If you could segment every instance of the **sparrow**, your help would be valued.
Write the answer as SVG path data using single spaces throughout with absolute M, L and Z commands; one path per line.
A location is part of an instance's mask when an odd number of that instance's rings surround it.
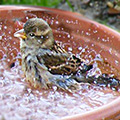
M 85 73 L 86 75 L 86 71 L 92 70 L 93 66 L 94 65 L 87 65 L 84 59 L 79 58 L 74 55 L 75 54 L 69 53 L 58 44 L 54 39 L 52 30 L 48 24 L 47 22 L 40 18 L 31 18 L 24 24 L 23 29 L 20 30 L 14 33 L 14 36 L 19 38 L 20 40 L 20 47 L 22 59 L 22 69 L 24 73 L 27 82 L 29 82 L 35 88 L 42 88 L 47 89 L 53 86 L 57 86 L 57 87 L 71 92 L 80 89 L 80 83 L 83 82 L 94 83 L 95 79 L 97 81 L 102 81 L 101 78 L 106 78 L 106 74 L 102 77 L 97 78 L 93 77 L 90 77 L 86 78 Z M 117 85 L 119 84 L 116 79 L 116 84 L 114 81 L 115 86 L 119 86 Z M 105 79 L 102 83 L 108 84 Z M 109 80 L 109 84 L 110 83 L 114 82 L 111 80 Z M 101 82 L 97 82 L 98 85 Z

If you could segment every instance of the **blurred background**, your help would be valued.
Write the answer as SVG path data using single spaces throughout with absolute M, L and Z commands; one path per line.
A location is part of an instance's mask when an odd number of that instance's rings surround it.
M 83 15 L 88 18 L 106 25 L 118 31 L 120 31 L 120 0 L 0 0 L 0 5 L 29 5 L 42 6 L 46 7 L 62 9 L 62 10 L 66 10 L 74 12 L 77 12 Z

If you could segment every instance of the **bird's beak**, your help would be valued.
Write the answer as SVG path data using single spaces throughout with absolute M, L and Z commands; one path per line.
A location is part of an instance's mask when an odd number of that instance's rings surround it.
M 14 37 L 23 38 L 21 39 L 26 39 L 27 37 L 25 31 L 24 33 L 24 29 L 22 29 L 14 33 Z

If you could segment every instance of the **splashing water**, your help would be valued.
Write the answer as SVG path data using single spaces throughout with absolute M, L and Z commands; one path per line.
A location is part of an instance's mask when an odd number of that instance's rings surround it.
M 19 49 L 19 41 L 15 40 L 12 36 L 15 31 L 19 30 L 19 28 L 15 27 L 14 28 L 7 24 L 5 20 L 0 23 L 0 29 L 3 30 L 0 34 L 0 40 L 1 44 L 0 49 L 0 103 L 1 107 L 0 108 L 1 114 L 0 119 L 3 119 L 3 117 L 6 119 L 10 118 L 11 119 L 42 119 L 46 120 L 55 119 L 59 119 L 65 116 L 73 115 L 82 113 L 90 111 L 110 102 L 116 99 L 120 94 L 118 91 L 113 91 L 107 88 L 100 88 L 102 87 L 86 84 L 82 84 L 82 89 L 73 94 L 65 92 L 54 87 L 48 90 L 42 90 L 44 89 L 39 90 L 33 89 L 25 83 L 25 79 L 23 73 L 21 69 L 21 59 Z M 60 32 L 65 30 L 65 28 L 58 26 L 60 23 L 58 20 L 52 17 L 46 15 L 42 17 L 53 26 L 55 23 L 57 27 L 54 33 L 56 39 L 66 50 L 75 54 L 80 57 L 83 57 L 87 63 L 94 63 L 94 70 L 88 74 L 101 74 L 102 70 L 98 67 L 101 66 L 103 67 L 101 68 L 112 72 L 117 70 L 113 68 L 110 69 L 110 65 L 103 63 L 103 60 L 100 54 L 91 48 L 86 44 L 81 44 L 78 42 L 80 39 L 72 33 L 67 30 L 64 32 Z M 95 35 L 99 31 L 93 31 L 90 29 L 83 31 L 77 29 L 74 31 L 78 34 L 81 34 L 85 36 L 91 36 L 90 32 L 92 31 Z M 70 20 L 66 20 L 66 23 L 70 25 L 71 24 L 78 25 L 81 23 L 77 20 L 74 21 Z M 118 60 L 115 60 L 115 63 L 118 64 Z M 94 47 L 94 43 L 89 46 Z M 27 15 L 26 20 L 30 18 Z M 66 37 L 68 39 L 65 41 Z M 77 40 L 77 43 L 74 41 Z

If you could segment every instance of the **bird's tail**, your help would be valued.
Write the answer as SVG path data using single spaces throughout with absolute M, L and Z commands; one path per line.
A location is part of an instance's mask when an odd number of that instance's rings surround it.
M 103 87 L 108 87 L 112 89 L 113 90 L 119 90 L 120 86 L 120 80 L 115 77 L 110 76 L 112 75 L 106 74 L 102 74 L 99 76 L 92 75 L 94 76 L 83 75 L 82 73 L 81 73 L 76 74 L 74 77 L 73 75 L 73 80 L 74 78 L 77 82 L 82 83 L 88 83 L 97 85 Z

